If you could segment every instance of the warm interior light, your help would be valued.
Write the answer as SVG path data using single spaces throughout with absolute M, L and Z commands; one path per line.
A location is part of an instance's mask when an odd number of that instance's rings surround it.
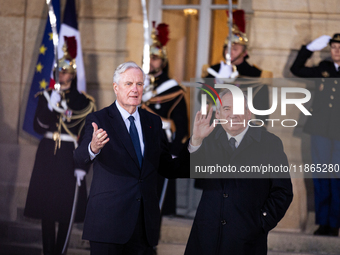
M 185 15 L 187 16 L 188 15 L 197 15 L 197 9 L 185 9 L 183 10 Z

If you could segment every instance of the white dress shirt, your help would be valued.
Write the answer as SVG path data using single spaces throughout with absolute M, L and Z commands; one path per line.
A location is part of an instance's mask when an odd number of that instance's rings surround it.
M 115 103 L 117 107 L 126 126 L 128 132 L 129 132 L 130 126 L 129 116 L 133 116 L 137 130 L 140 142 L 141 150 L 143 156 L 144 154 L 144 148 L 143 135 L 141 125 L 140 116 L 138 111 L 138 107 L 137 107 L 135 112 L 132 115 L 119 105 L 118 101 L 116 99 Z M 90 148 L 91 143 L 90 141 L 88 148 L 91 160 L 93 160 L 100 152 L 100 151 L 96 154 L 93 153 Z

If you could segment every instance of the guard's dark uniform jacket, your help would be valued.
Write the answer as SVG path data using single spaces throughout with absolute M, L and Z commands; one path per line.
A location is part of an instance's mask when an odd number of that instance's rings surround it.
M 167 90 L 159 94 L 155 97 L 145 103 L 142 107 L 143 108 L 155 114 L 159 115 L 162 119 L 169 120 L 172 122 L 172 126 L 173 138 L 171 143 L 169 143 L 169 152 L 173 155 L 178 156 L 179 153 L 184 147 L 188 137 L 188 122 L 186 102 L 185 101 L 183 88 L 178 85 Z M 169 180 L 166 194 L 162 211 L 162 215 L 176 214 L 176 180 Z M 155 89 L 163 83 L 169 80 L 167 73 L 163 70 L 162 74 L 155 78 L 154 85 Z M 158 195 L 160 196 L 162 192 L 164 180 L 164 177 L 158 175 Z M 154 100 L 158 98 L 160 100 Z
M 34 120 L 34 131 L 45 136 L 40 142 L 37 150 L 36 157 L 29 187 L 24 214 L 25 216 L 38 219 L 66 222 L 70 219 L 74 197 L 76 181 L 74 174 L 75 168 L 81 168 L 74 163 L 73 156 L 73 152 L 75 148 L 74 142 L 61 140 L 59 148 L 59 142 L 55 139 L 46 137 L 47 133 L 53 133 L 57 135 L 60 123 L 61 114 L 55 111 L 49 111 L 47 100 L 43 93 L 40 93 L 38 104 Z M 76 83 L 72 85 L 70 90 L 65 91 L 65 98 L 69 109 L 68 116 L 70 120 L 65 119 L 66 128 L 76 137 L 81 137 L 80 133 L 84 124 L 87 113 L 93 111 L 94 107 L 94 103 L 87 97 L 76 90 Z M 82 222 L 84 219 L 86 207 L 87 196 L 85 178 L 80 185 L 77 207 L 76 211 L 75 222 Z M 70 135 L 61 124 L 61 135 Z M 50 97 L 52 90 L 46 91 Z M 87 171 L 89 169 L 81 169 Z
M 156 96 L 159 98 L 166 95 L 175 95 L 176 92 L 183 92 L 177 96 L 173 98 L 171 97 L 168 99 L 156 102 L 152 102 L 148 101 L 145 105 L 154 113 L 165 119 L 169 119 L 173 121 L 174 127 L 174 133 L 172 142 L 169 144 L 170 148 L 169 150 L 172 155 L 178 156 L 179 152 L 183 149 L 183 146 L 187 139 L 188 133 L 188 122 L 186 102 L 185 103 L 183 88 L 178 85 L 167 90 Z M 154 84 L 155 88 L 165 82 L 169 80 L 169 78 L 166 72 L 162 72 L 162 74 L 155 78 Z
M 322 78 L 316 80 L 316 88 L 311 110 L 312 116 L 308 116 L 306 123 L 303 131 L 309 134 L 323 136 L 331 139 L 340 140 L 340 131 L 339 133 L 340 121 L 339 115 L 340 111 L 340 73 L 336 71 L 335 67 L 333 62 L 327 60 L 320 62 L 318 66 L 314 67 L 305 67 L 306 60 L 314 53 L 305 48 L 307 46 L 302 46 L 291 68 L 291 72 L 298 77 L 315 78 Z
M 253 89 L 253 92 L 255 95 L 253 99 L 253 104 L 255 109 L 260 110 L 268 110 L 269 108 L 269 94 L 268 87 L 267 85 L 261 84 L 262 85 L 257 84 L 256 88 Z M 251 65 L 245 60 L 239 65 L 236 65 L 237 70 L 240 76 L 240 78 L 254 77 L 259 78 L 271 78 L 271 72 L 261 70 L 256 67 Z M 260 119 L 266 123 L 268 122 L 264 121 L 270 117 L 267 115 L 256 115 L 256 119 Z M 210 67 L 217 72 L 219 72 L 220 68 L 220 63 L 212 66 Z M 240 85 L 241 89 L 246 91 L 249 85 Z M 213 78 L 215 77 L 209 74 L 205 77 L 208 78 Z

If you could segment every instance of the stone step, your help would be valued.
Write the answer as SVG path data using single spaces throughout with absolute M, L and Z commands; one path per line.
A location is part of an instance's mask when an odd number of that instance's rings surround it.
M 325 255 L 325 253 L 304 253 L 288 252 L 283 252 L 275 251 L 277 252 L 273 251 L 268 251 L 267 255 Z
M 42 245 L 40 244 L 34 243 L 26 244 L 11 242 L 9 243 L 3 243 L 1 244 L 0 255 L 21 255 L 25 254 L 34 255 L 42 255 Z M 69 248 L 67 251 L 67 255 L 90 255 L 90 250 L 82 249 Z
M 310 234 L 300 233 L 292 233 L 280 231 L 270 231 L 268 238 L 268 249 L 274 251 L 280 251 L 300 253 L 326 254 L 340 254 L 340 238 L 338 237 L 315 236 Z
M 287 255 L 336 254 L 340 254 L 340 237 L 330 237 L 314 236 L 309 233 L 295 233 L 276 230 L 271 231 L 268 237 L 268 255 Z M 0 255 L 4 254 L 8 255 L 13 254 L 25 254 L 40 255 L 42 247 L 41 240 L 41 233 L 40 224 L 23 222 L 0 222 Z M 173 217 L 163 217 L 160 243 L 158 247 L 158 255 L 179 255 L 184 253 L 185 248 L 190 232 L 193 220 Z M 89 255 L 89 242 L 81 239 L 82 232 L 81 227 L 83 226 L 79 224 L 74 227 L 70 241 L 68 254 L 83 255 Z
M 42 248 L 40 244 L 29 244 L 11 243 L 9 244 L 1 245 L 0 255 L 21 255 L 25 254 L 34 255 L 42 255 Z M 157 255 L 183 255 L 185 250 L 185 244 L 175 244 L 159 243 L 157 250 Z M 304 253 L 269 251 L 267 255 L 311 255 L 326 254 L 324 253 Z M 73 249 L 69 248 L 67 252 L 68 255 L 90 255 L 90 251 L 82 249 Z
M 272 255 L 291 254 L 340 254 L 340 237 L 334 237 L 314 236 L 309 233 L 297 233 L 277 230 L 275 229 L 269 233 L 268 240 L 268 249 Z M 161 243 L 166 244 L 178 244 L 185 245 L 188 239 L 193 221 L 188 219 L 175 218 L 163 217 L 161 233 Z
M 1 222 L 0 221 L 1 239 L 4 240 L 12 242 L 19 242 L 24 244 L 29 243 L 37 243 L 41 242 L 41 229 L 40 225 L 32 223 L 28 223 L 8 222 Z
M 34 243 L 41 246 L 42 240 L 41 228 L 40 224 L 35 223 L 19 222 L 0 222 L 0 243 L 11 243 L 30 244 Z M 89 249 L 89 242 L 85 240 L 82 240 L 82 224 L 74 224 L 71 235 L 69 243 L 69 248 L 80 249 Z
M 157 248 L 157 255 L 183 255 L 185 250 L 186 245 L 184 244 L 174 244 L 164 243 L 160 243 Z M 292 252 L 272 251 L 268 251 L 268 254 L 266 255 L 325 255 L 325 253 L 300 253 Z

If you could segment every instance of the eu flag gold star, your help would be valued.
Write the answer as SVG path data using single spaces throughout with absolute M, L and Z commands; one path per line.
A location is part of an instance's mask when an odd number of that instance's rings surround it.
M 42 66 L 40 62 L 39 62 L 36 67 L 36 72 L 40 72 L 40 74 L 43 68 L 43 64 Z
M 47 49 L 44 45 L 40 45 L 42 46 L 39 48 L 40 55 L 41 54 L 45 55 L 45 53 Z
M 40 86 L 40 89 L 46 89 L 47 85 L 47 83 L 44 78 L 43 80 L 39 82 Z
M 49 40 L 53 40 L 53 33 L 49 33 Z

